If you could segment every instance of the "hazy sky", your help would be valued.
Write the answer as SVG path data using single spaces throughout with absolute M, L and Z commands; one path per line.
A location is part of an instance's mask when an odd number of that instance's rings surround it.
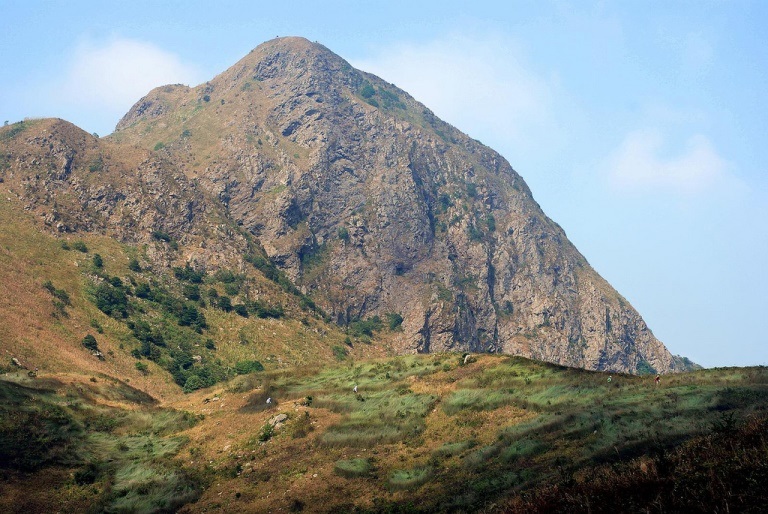
M 591 264 L 633 304 L 669 350 L 707 366 L 768 364 L 768 13 L 767 1 L 485 1 L 217 1 L 0 1 L 0 121 L 43 116 L 63 117 L 90 132 L 108 135 L 122 115 L 152 87 L 169 83 L 196 85 L 225 70 L 255 46 L 276 36 L 297 35 L 318 41 L 355 65 L 403 88 L 445 120 L 500 152 L 526 180 L 547 214 L 560 224 Z

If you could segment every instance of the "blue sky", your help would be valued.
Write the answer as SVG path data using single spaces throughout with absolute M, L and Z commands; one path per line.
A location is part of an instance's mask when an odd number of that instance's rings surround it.
M 442 118 L 500 152 L 527 181 L 546 213 L 560 224 L 592 265 L 638 309 L 654 332 L 672 351 L 707 366 L 768 364 L 768 101 L 768 1 L 504 1 L 272 2 L 114 1 L 0 1 L 0 120 L 17 121 L 26 117 L 53 116 L 64 118 L 91 132 L 107 135 L 130 106 L 153 87 L 168 83 L 198 84 L 223 71 L 257 45 L 276 36 L 298 35 L 320 42 L 355 65 L 405 89 Z

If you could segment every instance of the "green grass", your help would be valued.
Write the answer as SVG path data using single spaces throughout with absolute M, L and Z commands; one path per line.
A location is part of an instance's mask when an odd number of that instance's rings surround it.
M 66 386 L 57 382 L 40 380 L 27 385 L 7 380 L 0 381 L 0 468 L 46 474 L 49 467 L 61 467 L 72 470 L 75 485 L 82 488 L 93 487 L 99 492 L 91 501 L 102 510 L 110 512 L 153 512 L 176 509 L 198 497 L 201 489 L 172 459 L 188 439 L 173 434 L 195 425 L 198 419 L 186 413 L 149 407 L 141 393 L 121 394 L 131 389 L 120 382 L 113 388 L 101 382 L 90 386 Z M 94 398 L 106 396 L 133 405 L 134 409 L 126 410 L 95 403 Z M 65 488 L 67 483 L 59 483 L 55 488 Z M 138 398 L 140 403 L 133 403 L 132 398 Z
M 334 472 L 339 475 L 346 478 L 356 478 L 365 477 L 369 475 L 374 468 L 370 459 L 362 458 L 354 458 L 337 461 L 334 466 Z
M 388 484 L 391 489 L 413 489 L 417 488 L 428 481 L 432 474 L 432 469 L 428 467 L 418 467 L 420 468 L 406 469 L 396 469 L 392 471 L 389 477 Z
M 762 476 L 764 435 L 738 435 L 762 420 L 768 424 L 768 368 L 713 369 L 663 377 L 661 386 L 654 386 L 652 378 L 615 374 L 609 384 L 605 373 L 581 371 L 504 356 L 483 356 L 462 367 L 459 354 L 407 356 L 367 361 L 347 360 L 332 366 L 270 369 L 238 377 L 227 390 L 245 399 L 245 406 L 232 416 L 249 416 L 239 443 L 232 433 L 233 445 L 243 449 L 243 457 L 222 456 L 219 461 L 194 458 L 202 463 L 183 469 L 174 459 L 188 440 L 178 433 L 200 422 L 195 415 L 155 407 L 150 400 L 121 382 L 101 380 L 80 391 L 62 389 L 55 382 L 36 381 L 33 390 L 18 384 L 0 388 L 1 404 L 21 406 L 19 415 L 1 417 L 2 441 L 21 441 L 28 432 L 32 441 L 45 441 L 45 453 L 25 453 L 28 469 L 43 470 L 55 465 L 72 468 L 78 488 L 97 487 L 97 504 L 105 511 L 171 510 L 201 494 L 203 487 L 214 479 L 252 499 L 263 488 L 291 490 L 293 499 L 331 511 L 373 508 L 372 512 L 417 505 L 420 512 L 517 510 L 518 504 L 547 512 L 547 502 L 565 502 L 571 512 L 575 506 L 554 493 L 551 487 L 570 490 L 582 499 L 596 491 L 609 496 L 610 483 L 619 490 L 643 490 L 646 475 L 637 474 L 638 462 L 653 463 L 654 490 L 665 495 L 665 462 L 677 462 L 678 478 L 699 488 L 738 493 L 747 506 L 751 494 L 724 476 L 717 487 L 704 483 L 706 455 L 676 454 L 695 440 L 717 446 L 718 463 L 745 484 Z M 271 413 L 266 411 L 265 397 L 273 397 L 272 409 L 288 411 L 289 417 L 284 429 L 261 430 Z M 321 484 L 305 495 L 300 485 L 319 469 L 332 469 L 326 491 Z M 135 403 L 136 409 L 127 411 L 97 405 L 96 398 Z M 355 488 L 355 497 L 341 499 L 336 493 L 343 483 Z M 22 470 L 22 463 L 5 448 L 2 461 Z M 274 462 L 291 462 L 292 472 L 274 473 Z M 637 512 L 651 507 L 636 498 L 628 509 Z M 197 444 L 219 429 L 211 425 Z M 29 403 L 30 394 L 46 400 Z M 671 494 L 666 505 L 678 505 Z M 36 430 L 22 430 L 30 422 Z
M 480 411 L 485 410 L 494 410 L 506 405 L 512 405 L 519 399 L 512 390 L 507 390 L 467 389 L 462 389 L 455 392 L 442 403 L 443 410 L 450 415 L 463 411 L 470 410 Z

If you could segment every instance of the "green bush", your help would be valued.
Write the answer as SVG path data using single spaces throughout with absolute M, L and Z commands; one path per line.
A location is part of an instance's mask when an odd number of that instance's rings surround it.
M 78 241 L 74 241 L 71 245 L 72 248 L 83 253 L 88 253 L 88 247 L 83 241 L 79 240 Z
M 238 361 L 235 365 L 235 372 L 239 375 L 243 375 L 251 373 L 263 371 L 264 369 L 263 365 L 259 361 L 251 360 L 244 361 Z
M 174 275 L 177 279 L 189 282 L 193 284 L 200 284 L 205 276 L 205 271 L 197 271 L 188 263 L 186 263 L 185 267 L 174 267 L 173 269 Z
M 194 284 L 184 284 L 183 289 L 183 295 L 188 299 L 192 301 L 197 301 L 201 298 L 199 286 L 200 285 L 192 283 Z
M 387 313 L 385 316 L 387 320 L 388 329 L 392 331 L 399 329 L 402 324 L 403 320 L 403 316 L 398 313 Z
M 117 287 L 108 282 L 102 282 L 97 286 L 94 295 L 96 307 L 109 316 L 118 317 L 127 317 L 128 313 L 128 300 L 123 288 L 119 286 Z
M 154 230 L 151 234 L 152 239 L 159 241 L 170 242 L 172 241 L 172 237 L 167 233 L 163 231 L 159 230 Z
M 361 90 L 360 91 L 360 95 L 365 99 L 369 99 L 373 97 L 376 93 L 375 89 L 369 84 L 365 84 Z
M 381 320 L 378 316 L 374 316 L 365 320 L 358 320 L 350 323 L 348 329 L 353 336 L 360 337 L 365 336 L 372 337 L 374 331 L 380 330 L 383 326 Z
M 226 312 L 230 312 L 233 308 L 232 303 L 230 297 L 226 296 L 218 296 L 216 303 L 216 307 Z
M 93 257 L 92 262 L 94 267 L 98 269 L 104 268 L 103 267 L 103 259 L 100 255 L 100 254 L 97 253 L 93 255 Z
M 273 437 L 274 433 L 274 428 L 271 424 L 267 423 L 262 426 L 262 427 L 257 439 L 261 442 L 266 442 Z
M 204 382 L 198 375 L 190 375 L 186 380 L 183 387 L 183 391 L 186 393 L 189 393 L 198 389 L 204 388 L 206 384 Z
M 151 289 L 149 285 L 145 283 L 140 283 L 136 285 L 134 292 L 135 296 L 139 298 L 146 299 L 150 298 L 152 293 Z
M 139 262 L 136 258 L 131 258 L 129 261 L 128 265 L 128 269 L 135 272 L 140 272 L 143 270 L 142 269 Z
M 98 351 L 98 345 L 96 340 L 95 337 L 90 334 L 89 334 L 84 337 L 82 341 L 82 345 L 86 348 L 91 351 Z
M 348 354 L 348 353 L 347 349 L 341 346 L 335 345 L 333 346 L 332 347 L 332 351 L 334 356 L 337 360 L 341 361 L 345 360 Z

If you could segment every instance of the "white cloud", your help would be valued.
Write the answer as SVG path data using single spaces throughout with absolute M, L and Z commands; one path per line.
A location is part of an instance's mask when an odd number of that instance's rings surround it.
M 526 66 L 515 42 L 506 37 L 490 36 L 470 37 L 456 35 L 422 44 L 403 44 L 380 50 L 379 54 L 367 59 L 352 62 L 355 67 L 372 73 L 402 88 L 433 111 L 439 117 L 475 137 L 485 138 L 490 135 L 494 140 L 510 139 L 517 145 L 530 143 L 533 132 L 540 133 L 552 123 L 552 112 L 551 84 Z
M 646 129 L 632 132 L 627 135 L 619 147 L 608 160 L 608 173 L 612 185 L 619 189 L 644 190 L 671 190 L 675 192 L 690 193 L 702 192 L 727 183 L 734 183 L 735 179 L 728 174 L 728 163 L 718 153 L 709 139 L 705 136 L 697 134 L 689 137 L 684 146 L 676 153 L 668 152 L 668 143 L 658 129 Z
M 127 111 L 130 106 L 156 86 L 174 83 L 194 83 L 198 75 L 195 69 L 181 62 L 178 57 L 149 43 L 128 39 L 114 39 L 100 46 L 91 42 L 81 43 L 76 49 L 67 70 L 59 92 L 61 100 L 89 109 L 100 108 L 111 110 Z

